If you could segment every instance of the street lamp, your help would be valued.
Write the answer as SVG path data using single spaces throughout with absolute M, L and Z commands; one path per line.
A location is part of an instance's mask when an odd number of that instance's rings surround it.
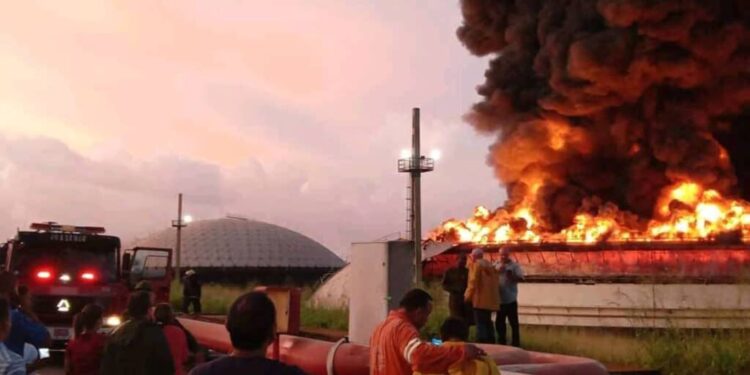
M 430 154 L 430 157 L 436 161 L 441 159 L 440 158 L 442 157 L 442 153 L 441 150 L 437 149 L 433 149 Z
M 411 238 L 414 248 L 414 257 L 415 277 L 414 282 L 415 286 L 421 284 L 422 280 L 422 276 L 421 268 L 422 264 L 421 221 L 421 174 L 434 170 L 434 158 L 429 158 L 421 155 L 420 148 L 420 112 L 419 108 L 414 108 L 412 119 L 412 150 L 402 150 L 401 157 L 398 161 L 398 171 L 402 173 L 410 173 L 410 201 L 407 207 L 407 214 L 408 228 L 411 233 Z M 436 156 L 434 150 L 432 156 Z

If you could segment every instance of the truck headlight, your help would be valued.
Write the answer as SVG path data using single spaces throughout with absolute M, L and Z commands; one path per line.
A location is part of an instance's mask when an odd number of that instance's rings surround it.
M 106 318 L 104 324 L 105 322 L 105 326 L 110 327 L 115 327 L 120 325 L 121 323 L 121 319 L 118 315 L 113 315 Z

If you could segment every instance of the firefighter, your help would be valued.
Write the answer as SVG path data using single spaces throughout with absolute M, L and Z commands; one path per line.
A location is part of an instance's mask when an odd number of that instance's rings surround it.
M 437 346 L 421 341 L 419 337 L 419 330 L 425 325 L 432 310 L 432 297 L 422 289 L 413 289 L 407 293 L 400 302 L 400 308 L 390 313 L 386 320 L 376 327 L 370 339 L 370 375 L 410 375 L 414 372 L 435 373 L 445 373 L 452 366 L 465 360 L 474 360 L 486 354 L 474 345 L 467 344 L 449 347 Z
M 182 309 L 185 314 L 189 313 L 190 304 L 192 305 L 194 314 L 201 314 L 201 292 L 202 286 L 197 276 L 195 271 L 191 269 L 186 272 L 183 278 L 183 300 Z
M 469 267 L 469 279 L 467 288 L 465 294 L 465 300 L 471 303 L 474 311 L 474 318 L 477 330 L 477 342 L 495 344 L 494 326 L 491 317 L 492 313 L 499 310 L 500 303 L 499 288 L 499 276 L 493 265 L 483 258 L 484 254 L 481 249 L 477 248 L 471 252 L 472 262 Z

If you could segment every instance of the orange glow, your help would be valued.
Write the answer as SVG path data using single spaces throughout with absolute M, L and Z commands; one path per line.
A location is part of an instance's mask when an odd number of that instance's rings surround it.
M 492 213 L 485 207 L 477 207 L 473 218 L 465 221 L 451 220 L 445 222 L 429 235 L 431 239 L 440 241 L 469 242 L 484 244 L 492 243 L 527 242 L 534 243 L 547 241 L 551 242 L 594 243 L 606 241 L 691 241 L 710 240 L 721 234 L 736 233 L 743 239 L 750 239 L 750 202 L 725 198 L 717 191 L 704 188 L 695 182 L 685 182 L 666 187 L 658 201 L 658 218 L 637 224 L 625 219 L 629 214 L 618 209 L 610 203 L 602 205 L 597 213 L 581 212 L 574 217 L 572 225 L 558 232 L 543 231 L 544 224 L 528 203 L 534 201 L 537 197 L 526 197 L 516 209 L 501 208 Z M 534 185 L 534 195 L 539 187 Z
M 559 150 L 563 148 L 565 145 L 565 140 L 561 134 L 557 133 L 553 133 L 550 139 L 549 143 L 551 148 L 555 150 Z
M 549 147 L 556 151 L 558 151 L 565 147 L 567 142 L 566 139 L 569 132 L 569 128 L 564 125 L 554 122 L 550 122 L 548 126 L 549 133 L 548 138 L 548 143 Z

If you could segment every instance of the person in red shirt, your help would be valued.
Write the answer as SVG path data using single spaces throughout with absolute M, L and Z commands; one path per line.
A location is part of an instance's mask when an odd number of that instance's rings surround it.
M 170 349 L 172 355 L 175 368 L 175 375 L 186 375 L 185 366 L 189 357 L 189 351 L 186 333 L 176 324 L 176 322 L 173 311 L 170 305 L 166 303 L 159 303 L 154 310 L 154 315 L 156 323 L 161 327 Z
M 426 291 L 419 289 L 412 289 L 401 299 L 399 309 L 391 312 L 385 321 L 376 327 L 370 339 L 370 375 L 410 375 L 415 372 L 428 373 L 446 373 L 450 367 L 463 361 L 473 360 L 485 355 L 484 351 L 471 344 L 452 346 L 436 346 L 419 339 L 419 331 L 427 322 L 432 310 L 432 298 Z
M 74 338 L 68 344 L 65 355 L 65 375 L 98 375 L 103 351 L 106 341 L 106 336 L 98 332 L 102 325 L 103 308 L 95 304 L 88 304 L 74 318 Z

